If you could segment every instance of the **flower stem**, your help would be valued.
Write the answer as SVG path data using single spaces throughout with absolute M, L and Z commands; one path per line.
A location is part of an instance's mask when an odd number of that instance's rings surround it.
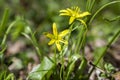
M 89 22 L 89 25 L 91 23 L 98 13 L 108 6 L 116 3 L 120 3 L 120 1 L 114 1 L 110 2 L 104 5 L 96 11 L 92 17 L 91 18 Z
M 101 54 L 97 61 L 96 60 L 95 65 L 99 65 L 98 64 L 103 57 L 106 53 L 106 52 L 110 46 L 116 39 L 119 35 L 120 37 L 120 30 L 119 30 L 108 43 Z M 88 79 L 90 77 L 92 73 L 95 68 L 96 67 L 93 67 L 88 76 Z
M 5 29 L 7 28 L 5 27 L 8 20 L 9 14 L 9 9 L 7 7 L 4 12 L 4 13 L 0 26 L 0 36 L 2 36 L 2 34 L 3 34 Z
M 64 52 L 62 52 L 62 62 L 61 60 L 62 64 L 60 71 L 60 80 L 64 80 Z M 63 75 L 63 76 L 62 77 L 62 75 Z

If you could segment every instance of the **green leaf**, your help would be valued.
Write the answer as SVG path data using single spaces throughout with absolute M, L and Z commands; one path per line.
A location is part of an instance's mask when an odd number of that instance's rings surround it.
M 15 21 L 17 22 L 14 24 L 14 28 L 12 28 L 11 33 L 12 31 L 11 36 L 14 41 L 15 40 L 20 36 L 21 32 L 23 32 L 25 28 L 27 25 L 27 24 L 23 17 L 19 16 L 18 15 Z
M 25 32 L 22 32 L 22 36 L 23 35 L 28 39 L 31 41 L 37 52 L 39 56 L 40 57 L 42 58 L 40 58 L 42 62 L 43 57 L 43 53 L 42 55 L 41 51 L 39 47 L 39 43 L 35 36 L 35 31 L 34 33 L 28 25 L 25 29 L 26 29 Z M 30 35 L 31 36 L 28 35 L 29 33 Z M 29 31 L 26 31 L 27 30 Z
M 120 3 L 120 1 L 113 1 L 111 2 L 110 2 L 106 4 L 101 7 L 94 13 L 89 22 L 89 25 L 91 23 L 98 13 L 102 11 L 102 10 L 108 6 L 118 3 Z
M 107 62 L 104 66 L 108 73 L 110 73 L 115 70 L 115 69 L 112 64 L 108 63 Z
M 9 9 L 7 7 L 4 12 L 2 20 L 0 26 L 0 36 L 2 36 L 3 35 L 6 28 L 6 24 L 8 20 L 9 16 Z
M 101 73 L 100 76 L 100 77 L 107 78 L 106 74 L 105 73 Z
M 79 54 L 75 54 L 71 56 L 70 62 L 67 68 L 68 68 L 67 75 L 67 80 L 74 69 L 75 65 L 75 63 L 79 58 L 80 60 L 80 55 Z
M 0 50 L 0 55 L 3 54 L 7 47 L 6 45 L 5 48 L 4 46 L 2 50 Z
M 12 73 L 10 73 L 6 78 L 5 80 L 14 80 L 14 74 Z
M 2 66 L 1 68 L 0 66 L 0 80 L 14 80 L 15 77 L 13 73 L 9 73 L 8 69 L 7 71 L 7 66 L 3 65 Z M 2 67 L 3 67 L 3 68 L 2 69 Z
M 42 63 L 33 68 L 31 72 L 29 74 L 28 78 L 34 80 L 44 80 L 44 78 L 47 78 L 48 79 L 52 72 L 52 70 L 55 66 L 55 65 L 52 59 L 48 58 L 49 57 L 44 57 L 43 61 L 41 62 Z

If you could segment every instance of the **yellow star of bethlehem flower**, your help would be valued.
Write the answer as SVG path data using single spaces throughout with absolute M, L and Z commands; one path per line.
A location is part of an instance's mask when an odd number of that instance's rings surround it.
M 49 45 L 51 45 L 55 43 L 58 50 L 59 51 L 61 51 L 61 46 L 60 42 L 66 44 L 68 44 L 68 41 L 63 39 L 63 38 L 71 31 L 67 29 L 59 33 L 58 33 L 56 25 L 56 23 L 53 23 L 53 34 L 49 33 L 45 33 L 46 36 L 51 39 L 48 44 Z
M 70 16 L 69 23 L 70 24 L 75 20 L 77 20 L 81 22 L 82 24 L 86 25 L 84 21 L 83 22 L 82 18 L 88 15 L 90 15 L 90 13 L 88 12 L 81 12 L 80 8 L 78 7 L 72 7 L 72 9 L 68 8 L 63 10 L 60 10 L 60 15 L 63 16 Z

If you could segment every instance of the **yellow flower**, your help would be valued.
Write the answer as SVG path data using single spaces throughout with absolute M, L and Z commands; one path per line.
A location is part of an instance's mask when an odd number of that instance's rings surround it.
M 60 42 L 66 44 L 68 44 L 68 41 L 63 39 L 65 36 L 66 35 L 70 32 L 68 29 L 65 30 L 59 33 L 58 33 L 56 25 L 56 23 L 53 23 L 53 34 L 49 33 L 45 33 L 46 36 L 51 39 L 48 44 L 49 45 L 51 45 L 55 43 L 57 47 L 58 50 L 61 51 L 61 46 Z
M 82 18 L 88 15 L 90 15 L 90 13 L 88 12 L 81 12 L 80 8 L 78 7 L 73 7 L 72 9 L 68 8 L 63 10 L 60 10 L 60 15 L 63 16 L 70 16 L 69 23 L 70 24 L 75 20 L 77 20 L 81 22 L 82 24 L 86 25 L 84 21 L 83 22 Z

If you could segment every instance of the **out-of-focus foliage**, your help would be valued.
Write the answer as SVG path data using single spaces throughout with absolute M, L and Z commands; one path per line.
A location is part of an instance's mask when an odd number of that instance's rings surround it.
M 1 0 L 0 3 L 0 9 L 1 13 L 0 14 L 0 18 L 2 18 L 2 15 L 5 8 L 9 8 L 10 9 L 10 13 L 9 22 L 12 20 L 16 20 L 14 19 L 18 16 L 22 16 L 23 18 L 27 19 L 29 24 L 33 27 L 33 29 L 37 30 L 37 32 L 41 33 L 41 32 L 49 30 L 47 29 L 51 29 L 50 27 L 52 23 L 52 22 L 56 21 L 55 22 L 59 23 L 60 27 L 60 29 L 64 28 L 64 26 L 68 26 L 66 22 L 67 19 L 63 19 L 62 17 L 58 17 L 59 13 L 59 10 L 65 8 L 73 6 L 79 6 L 84 12 L 86 5 L 86 1 L 88 0 L 60 0 L 62 1 L 56 0 L 43 0 L 45 1 L 39 0 L 7 0 Z M 97 37 L 101 36 L 104 37 L 103 34 L 109 35 L 113 34 L 113 31 L 111 32 L 110 30 L 117 30 L 119 23 L 119 19 L 116 21 L 111 22 L 113 23 L 108 23 L 110 22 L 105 19 L 109 19 L 108 20 L 113 18 L 119 16 L 120 12 L 120 7 L 119 3 L 115 4 L 114 4 L 106 8 L 100 13 L 96 16 L 96 18 L 93 22 L 92 29 L 95 31 L 90 31 L 95 35 L 97 31 L 97 35 L 98 33 Z M 114 0 L 97 0 L 93 9 L 93 13 L 101 6 L 107 3 Z M 110 26 L 109 27 L 109 28 L 106 27 Z M 116 26 L 115 28 L 113 27 Z

